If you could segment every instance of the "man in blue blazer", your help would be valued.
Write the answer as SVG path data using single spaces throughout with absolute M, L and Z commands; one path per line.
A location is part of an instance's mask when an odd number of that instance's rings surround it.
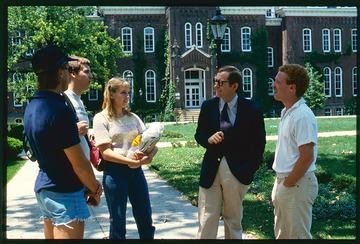
M 216 239 L 221 208 L 223 204 L 223 215 L 225 230 L 225 239 L 242 239 L 242 227 L 241 222 L 243 214 L 242 202 L 256 171 L 261 163 L 266 141 L 264 122 L 261 108 L 258 103 L 244 98 L 238 95 L 238 90 L 242 88 L 242 79 L 240 71 L 235 66 L 224 66 L 218 70 L 214 84 L 216 91 L 216 97 L 204 101 L 202 105 L 195 135 L 196 141 L 207 150 L 204 155 L 200 174 L 198 208 L 199 224 L 198 239 Z

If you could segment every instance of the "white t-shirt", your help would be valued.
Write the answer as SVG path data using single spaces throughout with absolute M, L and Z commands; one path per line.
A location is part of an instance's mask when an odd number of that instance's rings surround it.
M 64 93 L 68 96 L 74 107 L 76 111 L 77 116 L 80 122 L 81 121 L 87 121 L 87 122 L 89 126 L 89 118 L 85 109 L 84 106 L 83 101 L 82 103 L 81 97 L 71 90 L 66 90 Z M 90 160 L 90 149 L 88 144 L 84 136 L 80 136 L 81 144 L 84 153 L 88 160 Z
M 310 166 L 308 172 L 316 170 L 315 164 L 317 156 L 318 146 L 317 147 L 318 142 L 317 137 L 318 129 L 316 119 L 311 109 L 306 105 L 305 100 L 302 98 L 287 110 L 284 108 L 281 113 L 281 119 L 278 131 L 278 139 L 276 147 L 274 162 L 272 168 L 278 173 L 288 173 L 292 171 L 294 166 L 300 155 L 299 152 L 299 146 L 313 142 L 315 144 L 313 148 L 314 152 L 314 160 Z

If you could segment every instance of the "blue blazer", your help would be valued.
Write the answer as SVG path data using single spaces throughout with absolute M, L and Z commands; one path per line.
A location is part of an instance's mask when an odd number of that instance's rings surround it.
M 198 143 L 206 149 L 203 159 L 200 177 L 199 186 L 206 188 L 210 188 L 213 183 L 222 157 L 225 156 L 232 174 L 243 184 L 248 185 L 253 181 L 253 175 L 258 169 L 261 163 L 266 141 L 266 136 L 263 116 L 261 108 L 259 104 L 255 102 L 239 96 L 237 104 L 237 113 L 234 126 L 228 130 L 223 141 L 217 145 L 208 143 L 208 138 L 218 131 L 220 131 L 220 119 L 219 104 L 220 98 L 216 97 L 210 99 L 203 102 L 199 116 L 197 130 L 196 128 L 195 138 Z

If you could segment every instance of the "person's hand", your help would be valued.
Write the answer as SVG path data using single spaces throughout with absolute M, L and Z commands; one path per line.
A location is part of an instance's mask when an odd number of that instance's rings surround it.
M 134 159 L 136 160 L 140 160 L 145 156 L 147 155 L 145 153 L 140 151 L 140 150 L 137 149 L 134 153 Z
M 210 137 L 208 139 L 208 143 L 211 144 L 217 144 L 223 141 L 224 139 L 224 133 L 221 131 L 219 131 L 215 133 Z
M 100 202 L 100 198 L 103 192 L 103 189 L 99 181 L 97 181 L 98 183 L 98 187 L 96 193 L 92 193 L 88 188 L 85 192 L 84 197 L 86 200 L 87 205 L 92 206 L 98 206 Z
M 77 124 L 79 136 L 83 136 L 88 133 L 88 127 L 89 129 L 87 121 L 79 121 Z

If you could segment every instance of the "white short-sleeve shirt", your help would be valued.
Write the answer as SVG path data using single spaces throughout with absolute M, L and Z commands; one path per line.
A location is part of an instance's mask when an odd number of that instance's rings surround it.
M 302 98 L 287 110 L 284 108 L 281 113 L 281 119 L 278 131 L 278 139 L 276 147 L 274 162 L 272 168 L 278 173 L 287 173 L 292 171 L 294 166 L 300 155 L 299 152 L 299 146 L 313 142 L 315 144 L 313 148 L 314 152 L 314 160 L 310 166 L 308 172 L 316 170 L 315 164 L 317 156 L 318 146 L 318 128 L 315 116 L 311 109 L 306 105 L 305 100 Z

